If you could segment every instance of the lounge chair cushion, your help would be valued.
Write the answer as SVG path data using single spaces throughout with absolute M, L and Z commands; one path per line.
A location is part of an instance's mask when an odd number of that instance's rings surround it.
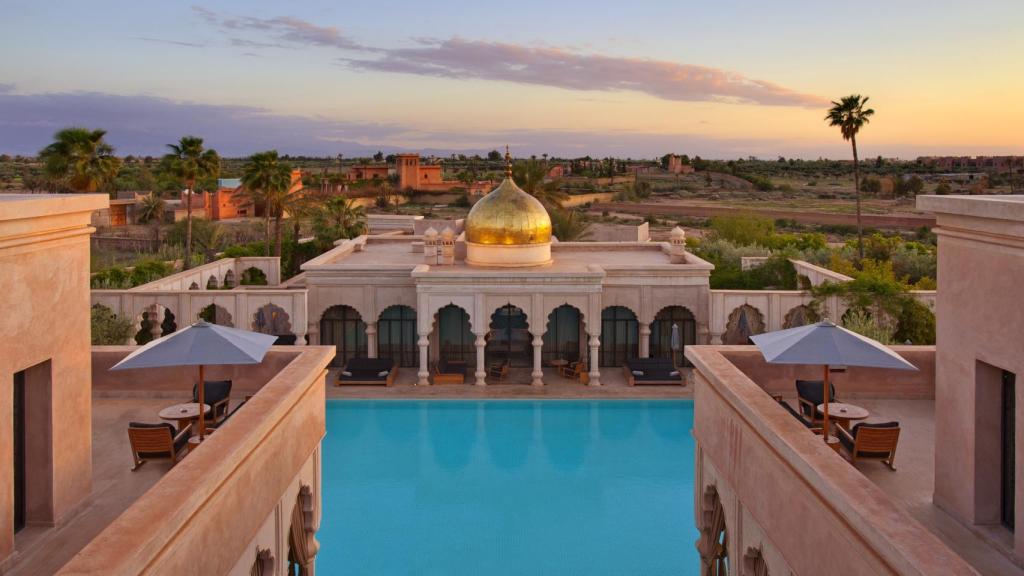
M 626 365 L 633 375 L 636 382 L 663 381 L 679 380 L 680 375 L 671 358 L 635 358 L 627 360 Z
M 348 378 L 352 378 L 356 380 L 384 380 L 395 363 L 389 358 L 350 358 L 343 369 L 342 375 Z
M 232 380 L 223 380 L 219 381 L 205 381 L 204 386 L 204 400 L 207 405 L 212 405 L 225 399 L 229 398 L 232 386 Z M 194 384 L 192 402 L 198 402 L 198 389 Z
M 786 401 L 783 400 L 778 402 L 782 407 L 808 429 L 813 427 L 813 424 L 805 418 Z
M 465 377 L 467 368 L 467 364 L 464 362 L 451 362 L 442 358 L 437 365 L 437 369 L 440 374 L 457 374 Z

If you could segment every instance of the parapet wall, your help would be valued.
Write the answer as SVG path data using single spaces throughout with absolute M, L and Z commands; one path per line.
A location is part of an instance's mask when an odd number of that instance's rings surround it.
M 319 525 L 321 492 L 319 458 L 319 444 L 325 433 L 325 369 L 335 350 L 327 347 L 275 348 L 268 355 L 289 360 L 234 416 L 170 471 L 60 570 L 61 575 L 103 574 L 107 575 L 220 574 L 249 574 L 256 559 L 257 548 L 268 549 L 274 560 L 270 574 L 285 574 L 288 564 L 288 535 L 299 488 L 306 485 L 312 494 L 310 528 L 315 529 Z M 106 363 L 118 354 L 113 348 L 98 351 Z M 186 391 L 191 385 L 185 380 L 180 384 Z M 122 357 L 132 348 L 120 348 Z
M 769 574 L 830 575 L 926 575 L 977 574 L 965 562 L 856 469 L 833 452 L 777 404 L 759 384 L 767 380 L 769 389 L 783 376 L 767 371 L 752 358 L 758 351 L 730 346 L 689 346 L 685 355 L 695 366 L 695 407 L 694 432 L 697 454 L 695 494 L 698 527 L 708 524 L 701 512 L 710 504 L 707 495 L 714 494 L 724 510 L 730 564 L 742 565 L 746 557 L 759 556 L 767 565 Z M 873 389 L 880 375 L 851 370 L 837 386 L 839 390 Z M 928 346 L 896 350 L 917 365 L 934 364 L 934 349 Z

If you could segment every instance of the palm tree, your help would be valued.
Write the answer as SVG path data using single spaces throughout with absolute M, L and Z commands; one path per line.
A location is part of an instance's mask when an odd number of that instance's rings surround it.
M 356 204 L 354 200 L 340 196 L 336 196 L 328 200 L 321 205 L 314 218 L 314 230 L 317 241 L 324 247 L 330 247 L 334 241 L 344 238 L 352 238 L 366 232 L 366 216 L 364 208 Z
M 277 150 L 272 150 L 253 154 L 243 168 L 242 185 L 242 192 L 255 204 L 263 203 L 266 240 L 265 254 L 270 255 L 270 221 L 273 216 L 275 222 L 275 256 L 280 257 L 282 246 L 282 229 L 281 222 L 284 211 L 284 205 L 291 186 L 291 168 L 289 164 L 281 162 Z
M 856 204 L 856 212 L 858 235 L 858 251 L 860 260 L 864 259 L 862 216 L 861 218 L 861 197 L 859 171 L 859 164 L 856 137 L 860 129 L 869 122 L 874 110 L 866 107 L 869 97 L 854 94 L 843 98 L 838 102 L 833 101 L 825 119 L 832 126 L 839 127 L 844 140 L 850 141 L 852 146 L 854 165 Z
M 192 199 L 196 182 L 200 179 L 216 178 L 220 168 L 220 159 L 215 149 L 204 150 L 202 138 L 191 136 L 183 136 L 177 144 L 166 145 L 172 151 L 163 157 L 164 168 L 175 176 L 186 188 L 187 196 L 183 198 L 186 208 L 186 225 L 184 269 L 189 269 L 191 265 L 192 247 Z
M 561 202 L 568 198 L 569 194 L 563 190 L 559 180 L 546 181 L 548 169 L 545 163 L 531 159 L 513 164 L 513 178 L 520 188 L 537 198 L 550 210 L 560 208 Z
M 137 216 L 139 223 L 152 223 L 154 231 L 154 251 L 159 250 L 160 244 L 160 226 L 163 220 L 166 209 L 166 204 L 160 192 L 153 190 L 148 196 L 144 197 L 139 206 L 139 211 Z
M 564 242 L 584 240 L 589 234 L 588 230 L 589 224 L 576 210 L 566 209 L 554 209 L 549 212 L 552 223 L 552 234 L 560 241 Z
M 121 160 L 114 156 L 114 148 L 104 140 L 105 130 L 90 130 L 85 128 L 73 127 L 61 130 L 54 135 L 54 142 L 39 152 L 39 157 L 44 165 L 44 174 L 53 181 L 57 190 L 68 190 L 76 192 L 93 192 L 114 181 L 121 166 Z

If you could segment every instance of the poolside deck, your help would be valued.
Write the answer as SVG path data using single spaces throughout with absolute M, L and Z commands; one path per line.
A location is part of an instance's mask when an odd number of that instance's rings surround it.
M 628 386 L 621 368 L 602 368 L 601 373 L 601 387 L 590 387 L 560 376 L 555 368 L 544 368 L 544 387 L 531 386 L 531 368 L 512 368 L 508 377 L 500 383 L 495 383 L 489 377 L 487 386 L 481 387 L 473 385 L 474 379 L 470 376 L 465 385 L 446 385 L 416 386 L 418 368 L 413 367 L 400 368 L 394 386 L 335 386 L 339 369 L 330 369 L 328 377 L 327 398 L 561 398 L 565 399 L 578 398 L 692 398 L 692 386 L 689 382 L 689 368 L 683 373 L 688 384 L 684 386 Z
M 982 574 L 996 576 L 1024 576 L 1024 570 L 999 552 L 1000 548 L 1012 547 L 1012 538 L 1009 533 L 994 527 L 982 534 L 964 526 L 931 502 L 934 489 L 934 400 L 856 399 L 854 403 L 869 410 L 871 422 L 900 421 L 901 432 L 895 465 L 897 470 L 893 471 L 877 461 L 858 462 L 857 469 L 880 488 L 923 525 Z M 1004 540 L 999 539 L 1000 532 L 1004 532 Z

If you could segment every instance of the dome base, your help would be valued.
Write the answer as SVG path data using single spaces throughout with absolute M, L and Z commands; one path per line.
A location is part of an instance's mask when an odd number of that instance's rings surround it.
M 552 263 L 550 243 L 509 245 L 491 244 L 481 244 L 466 242 L 467 253 L 466 258 L 466 263 L 473 266 L 517 268 L 522 267 L 542 266 Z

